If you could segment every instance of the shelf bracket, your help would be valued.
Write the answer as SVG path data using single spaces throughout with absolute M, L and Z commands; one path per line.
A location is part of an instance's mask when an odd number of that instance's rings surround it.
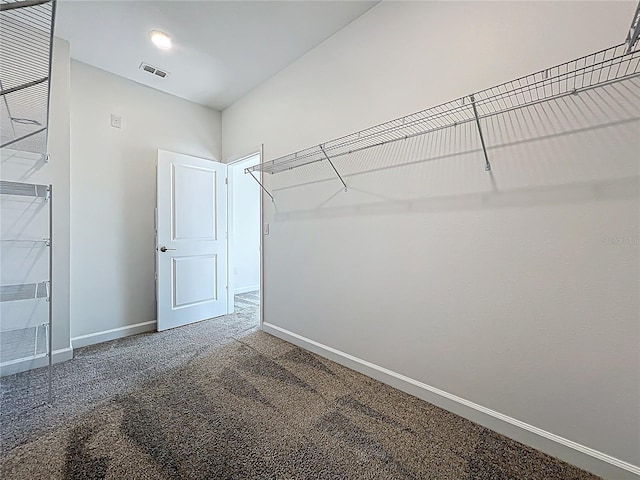
M 640 37 L 640 2 L 639 2 L 628 33 L 625 43 L 627 48 L 625 53 L 630 53 L 639 39 Z
M 319 147 L 327 160 L 340 180 L 344 187 L 344 191 L 346 192 L 347 190 L 347 186 L 339 172 L 337 170 L 330 158 L 324 149 L 323 145 L 319 145 Z
M 485 171 L 491 171 L 491 166 L 489 161 L 483 134 L 480 123 L 478 114 L 474 95 L 470 95 L 470 99 L 471 101 L 476 123 L 478 130 L 481 143 L 484 155 L 485 161 Z
M 246 169 L 245 170 L 245 174 L 247 173 L 251 175 L 251 176 L 258 184 L 265 193 L 271 198 L 272 202 L 275 202 L 274 198 L 269 192 L 258 179 L 254 176 L 253 171 L 252 171 L 248 168 Z

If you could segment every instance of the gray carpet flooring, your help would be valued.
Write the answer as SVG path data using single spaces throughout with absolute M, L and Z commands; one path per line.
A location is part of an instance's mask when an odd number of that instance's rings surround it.
M 594 476 L 455 415 L 257 330 L 257 296 L 248 294 L 234 314 L 165 332 L 141 335 L 77 350 L 75 360 L 54 366 L 55 400 L 51 407 L 40 404 L 46 395 L 44 370 L 2 378 L 1 412 L 2 444 L 0 479 L 243 479 L 326 479 L 593 480 Z

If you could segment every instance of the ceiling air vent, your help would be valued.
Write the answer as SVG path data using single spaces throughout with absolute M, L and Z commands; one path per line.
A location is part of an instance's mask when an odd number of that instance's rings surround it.
M 165 78 L 168 74 L 167 72 L 159 69 L 153 66 L 143 62 L 143 63 L 140 64 L 139 68 L 149 73 L 153 74 L 162 78 Z

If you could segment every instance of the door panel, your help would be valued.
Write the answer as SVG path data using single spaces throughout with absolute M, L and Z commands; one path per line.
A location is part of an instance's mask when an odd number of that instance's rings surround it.
M 204 239 L 216 240 L 216 230 L 216 171 L 205 168 L 199 168 L 191 166 L 172 164 L 174 185 L 171 192 L 173 209 L 172 236 L 173 240 Z
M 157 283 L 158 331 L 222 315 L 227 313 L 227 296 L 226 183 L 226 165 L 190 156 L 158 150 L 157 196 Z
M 173 308 L 181 308 L 205 302 L 217 300 L 217 255 L 199 255 L 198 256 L 178 257 L 173 257 L 172 273 L 172 277 L 174 285 L 173 292 Z

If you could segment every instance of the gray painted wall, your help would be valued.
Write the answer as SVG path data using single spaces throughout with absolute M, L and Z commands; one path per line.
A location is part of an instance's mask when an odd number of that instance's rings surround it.
M 127 330 L 132 326 L 144 323 L 146 329 L 154 329 L 156 314 L 154 269 L 155 263 L 155 242 L 154 211 L 156 203 L 156 176 L 157 150 L 162 149 L 212 159 L 221 159 L 220 113 L 216 111 L 152 89 L 74 60 L 71 65 L 71 242 L 73 255 L 71 261 L 71 338 L 83 337 L 81 341 L 73 341 L 76 346 L 107 340 L 114 334 L 104 332 L 120 328 L 123 334 L 137 333 L 139 329 Z M 110 127 L 111 113 L 121 116 L 121 129 Z
M 638 197 L 640 134 L 638 103 L 611 89 L 485 122 L 494 172 L 486 174 L 475 129 L 470 125 L 336 162 L 351 189 L 345 194 L 327 165 L 313 166 L 265 178 L 276 199 L 275 206 L 265 197 L 265 221 L 271 222 L 270 235 L 264 238 L 265 322 L 393 371 L 633 465 L 640 466 L 639 287 L 640 271 Z M 623 42 L 635 6 L 632 2 L 383 2 L 222 113 L 225 158 L 263 142 L 267 160 Z
M 70 192 L 70 110 L 69 106 L 70 90 L 70 63 L 69 42 L 55 37 L 54 45 L 50 108 L 49 150 L 51 157 L 52 181 L 54 193 L 53 230 L 53 303 L 53 350 L 70 348 Z

